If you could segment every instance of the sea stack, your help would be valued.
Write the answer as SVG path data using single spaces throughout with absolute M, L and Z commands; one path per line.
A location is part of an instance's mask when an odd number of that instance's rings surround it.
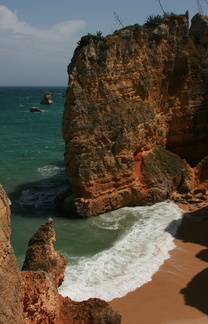
M 42 102 L 41 100 L 40 104 L 53 104 L 53 102 L 51 98 L 51 93 L 50 92 L 46 92 L 43 97 Z

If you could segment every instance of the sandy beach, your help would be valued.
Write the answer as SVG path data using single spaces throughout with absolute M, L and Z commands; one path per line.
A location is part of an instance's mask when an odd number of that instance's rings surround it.
M 203 207 L 189 213 L 195 217 L 199 216 L 200 220 L 184 216 L 175 241 L 176 248 L 170 252 L 170 256 L 153 276 L 151 281 L 141 287 L 121 298 L 114 299 L 110 302 L 111 306 L 118 310 L 122 316 L 122 324 L 203 324 L 208 323 L 208 207 Z

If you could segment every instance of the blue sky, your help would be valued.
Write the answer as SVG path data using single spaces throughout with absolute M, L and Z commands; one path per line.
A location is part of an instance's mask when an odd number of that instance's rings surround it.
M 148 15 L 163 14 L 157 0 L 64 0 L 0 0 L 0 64 L 1 68 L 0 79 L 0 86 L 36 86 L 40 85 L 53 86 L 67 85 L 68 78 L 67 73 L 67 66 L 70 62 L 77 43 L 83 35 L 100 31 L 105 35 L 110 34 L 121 27 L 115 19 L 113 11 L 121 18 L 124 25 L 129 25 L 137 23 L 142 25 L 145 21 Z M 205 15 L 208 14 L 208 7 L 204 0 L 160 0 L 166 12 L 173 12 L 177 14 L 185 13 L 188 9 L 191 18 L 197 13 L 200 5 Z

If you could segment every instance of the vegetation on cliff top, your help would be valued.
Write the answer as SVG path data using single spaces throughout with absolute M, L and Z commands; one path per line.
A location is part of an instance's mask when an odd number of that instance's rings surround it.
M 179 15 L 172 13 L 163 12 L 165 13 L 162 15 L 149 15 L 146 20 L 143 26 L 137 23 L 136 24 L 124 27 L 123 23 L 119 23 L 122 25 L 122 28 L 118 30 L 115 30 L 114 34 L 120 34 L 123 30 L 127 30 L 135 32 L 140 30 L 143 27 L 151 28 L 152 27 L 154 28 L 163 23 L 168 19 L 174 19 L 178 17 Z M 105 39 L 103 36 L 101 31 L 97 31 L 96 34 L 87 33 L 89 34 L 83 36 L 77 43 L 79 47 L 87 46 L 90 42 L 92 40 L 93 42 L 97 42 Z
M 89 33 L 81 38 L 80 41 L 77 42 L 78 46 L 86 46 L 90 43 L 91 39 L 93 41 L 98 41 L 104 38 L 102 35 L 102 32 L 101 31 L 97 31 L 96 34 L 93 34 Z

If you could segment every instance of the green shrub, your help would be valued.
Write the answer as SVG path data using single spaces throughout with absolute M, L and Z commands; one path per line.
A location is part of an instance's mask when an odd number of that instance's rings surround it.
M 146 21 L 144 25 L 144 26 L 149 27 L 156 27 L 163 22 L 164 18 L 163 16 L 157 15 L 151 15 L 149 16 L 148 16 Z
M 80 41 L 77 42 L 78 46 L 87 46 L 90 42 L 90 40 L 97 41 L 103 38 L 102 33 L 101 31 L 97 31 L 96 34 L 93 34 L 89 33 L 81 38 Z
M 169 14 L 168 12 L 164 14 L 164 18 L 167 19 L 165 18 L 170 19 L 174 19 L 178 17 L 178 15 L 172 12 L 170 13 Z

